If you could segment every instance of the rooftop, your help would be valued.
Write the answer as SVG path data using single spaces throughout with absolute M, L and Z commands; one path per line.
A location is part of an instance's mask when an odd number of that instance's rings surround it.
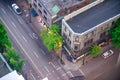
M 70 8 L 68 7 L 72 6 L 76 4 L 78 4 L 82 1 L 85 1 L 83 0 L 39 0 L 46 8 L 51 15 L 55 15 L 60 9 Z
M 5 75 L 9 73 L 10 72 L 4 61 L 1 59 L 1 56 L 0 59 L 0 78 Z
M 77 33 L 81 33 L 99 24 L 111 18 L 112 17 L 116 16 L 116 15 L 120 14 L 120 0 L 105 0 L 104 2 L 94 7 L 93 7 L 90 9 L 72 18 L 66 21 L 73 31 Z

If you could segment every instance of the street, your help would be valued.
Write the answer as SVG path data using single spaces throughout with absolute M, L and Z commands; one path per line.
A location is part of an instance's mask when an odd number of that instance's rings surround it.
M 69 78 L 66 73 L 58 63 L 58 60 L 54 61 L 53 60 L 51 54 L 53 53 L 48 52 L 48 51 L 44 46 L 41 39 L 39 39 L 39 38 L 33 30 L 32 31 L 31 25 L 27 24 L 22 18 L 21 15 L 17 15 L 13 10 L 11 7 L 11 2 L 10 2 L 7 0 L 1 0 L 0 3 L 0 17 L 4 24 L 5 24 L 6 28 L 8 31 L 9 36 L 12 42 L 13 42 L 13 46 L 21 53 L 22 57 L 26 59 L 26 61 L 24 67 L 24 74 L 28 80 L 40 80 L 46 77 L 48 77 L 49 80 L 68 80 Z

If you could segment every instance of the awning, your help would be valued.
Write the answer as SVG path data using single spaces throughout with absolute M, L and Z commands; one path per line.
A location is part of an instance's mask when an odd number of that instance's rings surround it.
M 33 8 L 30 12 L 33 17 L 35 17 L 37 14 L 35 10 Z

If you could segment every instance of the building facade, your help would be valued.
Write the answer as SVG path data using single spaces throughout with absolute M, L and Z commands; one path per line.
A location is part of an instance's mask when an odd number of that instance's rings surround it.
M 32 4 L 31 2 L 32 6 L 36 12 L 37 12 L 40 17 L 40 22 L 48 26 L 52 25 L 51 24 L 56 22 L 62 19 L 65 15 L 69 14 L 74 11 L 80 9 L 80 8 L 89 4 L 97 0 L 31 0 Z M 96 1 L 101 1 L 99 0 L 98 0 Z
M 120 1 L 116 2 L 115 5 L 108 8 L 106 7 L 109 6 L 115 1 L 113 0 L 107 0 L 105 1 L 99 5 L 92 8 L 80 14 L 76 15 L 73 14 L 72 17 L 72 19 L 70 15 L 64 17 L 64 19 L 62 21 L 62 36 L 64 37 L 64 41 L 66 45 L 65 48 L 66 48 L 68 52 L 69 50 L 69 55 L 71 55 L 73 57 L 75 61 L 79 59 L 80 57 L 81 59 L 82 54 L 85 53 L 88 49 L 89 51 L 89 47 L 94 44 L 98 44 L 99 42 L 104 41 L 107 39 L 108 34 L 108 30 L 112 27 L 113 27 L 115 22 L 119 17 L 120 19 Z M 99 12 L 99 10 L 101 10 L 104 9 L 103 11 Z M 104 8 L 105 7 L 107 8 Z

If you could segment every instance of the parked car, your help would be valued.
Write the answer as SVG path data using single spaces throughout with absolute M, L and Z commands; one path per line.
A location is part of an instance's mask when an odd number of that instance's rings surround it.
M 16 14 L 18 14 L 18 15 L 22 13 L 22 11 L 18 5 L 14 3 L 13 2 L 12 7 Z
M 103 58 L 106 59 L 107 58 L 113 54 L 113 51 L 111 50 L 110 50 L 106 51 L 106 52 L 102 54 Z

